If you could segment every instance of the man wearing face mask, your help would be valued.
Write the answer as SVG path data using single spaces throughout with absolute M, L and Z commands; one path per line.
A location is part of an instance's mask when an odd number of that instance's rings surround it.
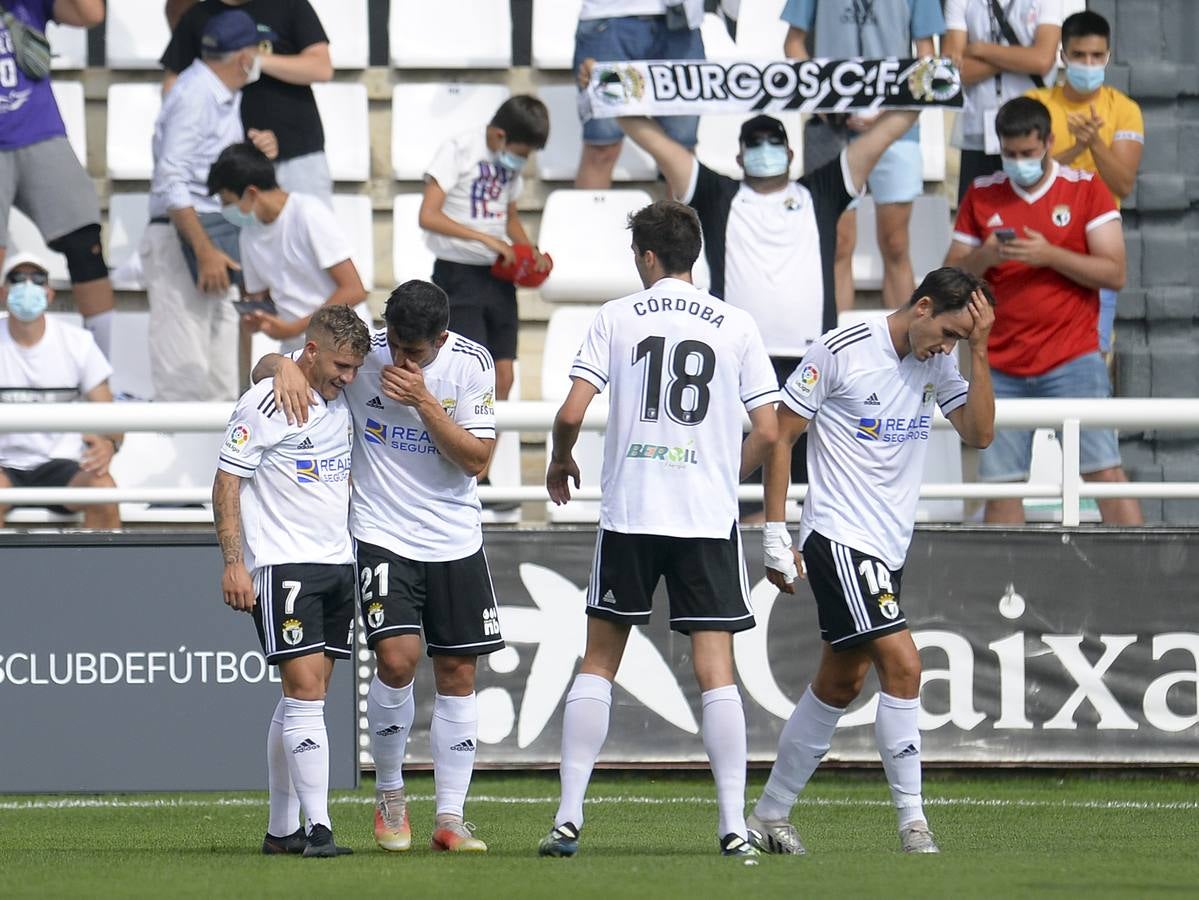
M 164 101 L 155 126 L 153 141 L 154 168 L 150 188 L 150 219 L 141 248 L 154 339 L 150 345 L 151 375 L 157 401 L 232 400 L 237 398 L 237 314 L 227 297 L 231 279 L 239 270 L 236 229 L 220 215 L 221 202 L 209 194 L 205 176 L 223 148 L 243 140 L 240 110 L 241 89 L 260 75 L 259 44 L 263 33 L 246 13 L 236 9 L 209 19 L 203 34 L 203 56 L 184 71 Z M 269 158 L 278 153 L 272 133 L 260 131 L 249 136 Z
M 0 324 L 0 403 L 71 402 L 82 397 L 91 402 L 112 402 L 108 379 L 113 371 L 88 331 L 44 316 L 52 296 L 46 264 L 31 253 L 16 253 L 6 261 L 0 293 L 9 313 Z M 52 433 L 0 433 L 0 487 L 116 487 L 108 467 L 123 441 L 122 433 L 83 435 Z M 85 528 L 112 530 L 121 526 L 117 504 L 90 504 L 68 507 L 52 506 L 53 512 L 83 512 Z M 9 507 L 0 504 L 0 524 L 5 520 Z
M 1061 164 L 1096 173 L 1111 191 L 1117 206 L 1129 195 L 1134 187 L 1144 146 L 1144 128 L 1142 112 L 1138 104 L 1122 92 L 1104 84 L 1105 69 L 1110 57 L 1111 30 L 1107 19 L 1095 12 L 1083 11 L 1067 17 L 1062 25 L 1062 59 L 1065 66 L 1065 81 L 1055 86 L 1030 91 L 1027 95 L 1042 102 L 1050 112 L 1052 133 L 1059 138 L 1055 146 L 1055 159 Z M 1106 288 L 1100 290 L 1100 350 L 1110 352 L 1117 292 Z
M 996 397 L 1109 397 L 1112 390 L 1098 345 L 1099 289 L 1120 290 L 1125 279 L 1125 249 L 1120 217 L 1108 187 L 1091 173 L 1064 167 L 1053 156 L 1055 146 L 1049 111 L 1037 100 L 1020 96 L 1001 107 L 995 120 L 1004 171 L 974 180 L 960 206 L 946 263 L 984 277 L 991 283 L 996 301 L 995 324 L 990 334 L 989 355 Z M 980 481 L 1013 482 L 1028 479 L 1031 457 L 1032 431 L 1001 431 L 980 457 Z M 1086 429 L 1081 433 L 1080 466 L 1084 481 L 1125 482 L 1115 431 Z M 1104 524 L 1142 525 L 1140 504 L 1133 498 L 1098 500 Z M 988 500 L 985 515 L 987 523 L 1022 524 L 1025 518 L 1021 499 Z

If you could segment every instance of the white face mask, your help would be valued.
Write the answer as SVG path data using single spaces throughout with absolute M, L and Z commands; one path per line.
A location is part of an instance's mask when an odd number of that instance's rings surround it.
M 248 70 L 244 70 L 246 79 L 245 85 L 251 84 L 259 80 L 261 73 L 261 57 L 256 54 L 253 58 Z

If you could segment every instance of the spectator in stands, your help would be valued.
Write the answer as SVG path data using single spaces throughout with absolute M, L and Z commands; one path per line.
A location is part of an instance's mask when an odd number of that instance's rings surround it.
M 790 376 L 814 340 L 837 325 L 833 271 L 838 220 L 854 198 L 862 195 L 868 175 L 887 148 L 913 126 L 917 111 L 892 111 L 885 113 L 834 158 L 793 182 L 788 173 L 793 154 L 782 122 L 764 114 L 742 123 L 737 160 L 747 175 L 743 182 L 718 174 L 700 163 L 689 149 L 671 139 L 654 120 L 638 116 L 617 119 L 627 135 L 654 157 L 673 196 L 695 208 L 704 230 L 704 249 L 711 276 L 710 293 L 750 312 L 758 326 L 780 383 Z M 806 483 L 806 441 L 801 437 L 793 453 L 792 482 Z M 742 506 L 742 521 L 760 521 L 761 504 Z
M 1110 384 L 1098 344 L 1098 289 L 1119 290 L 1125 278 L 1125 249 L 1119 213 L 1106 186 L 1092 174 L 1063 166 L 1053 158 L 1054 143 L 1049 111 L 1037 100 L 1020 96 L 1001 106 L 995 123 L 1001 147 L 1003 172 L 974 181 L 961 203 L 946 263 L 988 278 L 996 300 L 995 323 L 989 338 L 989 354 L 996 397 L 1104 398 L 1110 396 Z M 1026 481 L 1030 471 L 1032 431 L 999 431 L 990 447 L 981 453 L 980 477 L 984 482 Z M 1084 430 L 1081 436 L 1080 467 L 1085 481 L 1126 482 L 1114 430 Z M 1142 525 L 1141 509 L 1136 499 L 1102 499 L 1098 502 L 1104 524 Z M 988 523 L 1017 524 L 1025 521 L 1021 499 L 988 500 L 985 517 Z
M 155 125 L 153 141 L 154 168 L 150 189 L 150 221 L 140 247 L 151 315 L 150 373 L 157 400 L 232 400 L 238 397 L 237 344 L 237 314 L 228 297 L 231 273 L 238 270 L 237 230 L 220 215 L 220 202 L 209 194 L 205 177 L 222 149 L 244 139 L 239 109 L 241 88 L 258 77 L 259 31 L 253 20 L 239 9 L 211 18 L 204 28 L 204 55 L 182 73 L 164 102 Z M 277 151 L 272 132 L 255 132 L 250 136 L 269 157 Z
M 946 30 L 938 0 L 901 0 L 864 4 L 849 0 L 821 4 L 814 0 L 789 0 L 780 15 L 789 25 L 783 48 L 788 58 L 805 60 L 811 56 L 828 59 L 909 57 L 915 41 L 916 56 L 931 56 L 934 52 L 933 38 Z M 882 296 L 884 307 L 895 308 L 907 303 L 915 287 L 909 250 L 909 226 L 913 201 L 923 192 L 922 163 L 918 124 L 888 148 L 869 175 L 868 184 L 876 205 L 876 235 L 884 266 Z M 838 155 L 848 142 L 868 128 L 875 117 L 871 115 L 816 114 L 807 120 L 804 133 L 803 168 L 808 173 Z M 856 239 L 856 214 L 852 206 L 839 218 L 835 267 L 837 309 L 844 310 L 854 307 L 852 260 Z M 809 37 L 813 53 L 808 51 Z
M 208 191 L 221 199 L 223 216 L 239 228 L 239 242 L 245 300 L 272 301 L 277 313 L 255 311 L 241 319 L 248 331 L 261 331 L 282 343 L 282 353 L 302 349 L 311 314 L 324 305 L 356 305 L 368 296 L 351 257 L 350 245 L 328 210 L 315 196 L 288 193 L 279 187 L 272 162 L 250 141 L 225 148 L 208 173 Z
M 497 399 L 506 400 L 513 384 L 518 332 L 518 314 L 514 284 L 494 276 L 489 269 L 499 257 L 510 263 L 516 258 L 511 244 L 532 244 L 518 216 L 516 201 L 523 185 L 521 173 L 531 152 L 545 147 L 549 132 L 548 112 L 539 98 L 519 94 L 502 103 L 486 127 L 455 136 L 441 145 L 427 169 L 418 225 L 426 231 L 426 243 L 436 257 L 431 280 L 449 296 L 451 324 L 455 332 L 486 347 L 495 361 Z M 535 269 L 542 271 L 550 264 L 534 246 Z
M 332 80 L 333 72 L 328 39 L 318 16 L 308 0 L 203 0 L 183 15 L 160 61 L 165 70 L 164 91 L 169 91 L 177 76 L 201 55 L 203 30 L 212 16 L 238 8 L 257 22 L 263 39 L 270 39 L 270 51 L 260 54 L 261 77 L 248 84 L 242 98 L 241 118 L 247 134 L 259 130 L 273 131 L 278 141 L 277 180 L 285 191 L 317 195 L 331 206 L 332 180 L 324 148 L 324 132 L 311 85 Z
M 704 45 L 700 30 L 704 15 L 704 0 L 583 0 L 576 32 L 573 68 L 577 71 L 586 59 L 609 61 L 659 59 L 680 60 L 705 58 Z M 613 119 L 592 119 L 583 123 L 583 147 L 574 187 L 582 189 L 607 189 L 611 187 L 613 170 L 621 151 L 623 136 Z M 684 147 L 693 148 L 697 140 L 698 116 L 672 116 L 658 120 L 669 136 Z
M 70 276 L 74 303 L 104 355 L 110 352 L 113 315 L 113 292 L 100 240 L 100 208 L 94 186 L 66 138 L 66 130 L 51 88 L 50 53 L 43 34 L 49 21 L 88 28 L 101 24 L 105 11 L 103 0 L 6 0 L 0 7 L 0 265 L 4 259 L 10 208 L 14 206 L 31 217 L 50 248 L 65 255 Z
M 174 31 L 183 16 L 198 0 L 166 0 L 164 11 L 170 30 Z
M 1140 106 L 1125 94 L 1104 84 L 1104 71 L 1110 57 L 1111 30 L 1107 19 L 1095 12 L 1083 11 L 1067 17 L 1062 25 L 1062 60 L 1065 66 L 1065 81 L 1051 88 L 1034 89 L 1028 95 L 1044 103 L 1050 113 L 1052 132 L 1055 136 L 1054 158 L 1061 164 L 1098 174 L 1111 191 L 1117 206 L 1133 191 L 1144 146 L 1144 126 Z M 1117 295 L 1116 291 L 1104 287 L 1100 292 L 1100 351 L 1110 352 Z
M 45 311 L 54 296 L 45 262 L 30 253 L 15 253 L 6 261 L 0 293 L 9 313 L 0 329 L 0 403 L 71 402 L 82 397 L 91 402 L 112 402 L 108 379 L 113 371 L 89 331 L 46 317 Z M 124 437 L 121 433 L 81 434 L 51 433 L 0 433 L 0 487 L 116 487 L 108 468 Z M 85 528 L 117 529 L 121 526 L 117 504 L 88 504 L 68 507 L 52 506 L 51 511 L 66 513 L 82 511 Z M 0 524 L 4 521 L 10 507 L 0 504 Z
M 945 0 L 946 31 L 942 44 L 942 53 L 958 60 L 966 90 L 964 108 L 958 113 L 952 143 L 961 149 L 958 198 L 960 202 L 974 178 L 1000 171 L 1001 162 L 994 126 L 996 111 L 1007 101 L 1049 81 L 1054 73 L 1062 20 L 1062 0 Z

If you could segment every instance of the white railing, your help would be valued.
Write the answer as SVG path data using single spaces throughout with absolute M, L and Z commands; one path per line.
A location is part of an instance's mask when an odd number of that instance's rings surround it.
M 924 499 L 1057 498 L 1062 502 L 1062 524 L 1079 525 L 1081 499 L 1132 498 L 1199 499 L 1199 482 L 1170 482 L 1091 483 L 1083 481 L 1079 472 L 1079 436 L 1081 428 L 1194 430 L 1199 434 L 1199 399 L 1074 399 L 1066 400 L 998 400 L 995 427 L 1030 429 L 1053 426 L 1061 431 L 1062 483 L 924 483 L 919 494 Z M 0 409 L 0 432 L 221 432 L 225 428 L 233 408 L 231 403 L 79 403 L 71 404 L 14 404 Z M 200 503 L 209 501 L 209 488 L 116 487 L 111 489 L 31 488 L 0 489 L 0 504 L 88 504 L 121 502 Z M 545 432 L 550 429 L 558 404 L 544 401 L 498 402 L 496 423 L 501 431 Z M 500 501 L 547 501 L 544 485 L 524 485 L 516 487 L 480 487 L 481 499 Z M 606 424 L 607 408 L 596 403 L 585 418 L 584 429 L 602 431 Z M 599 500 L 599 488 L 585 488 L 572 493 L 577 500 Z M 744 499 L 760 498 L 761 487 L 745 485 L 738 491 Z M 807 488 L 795 485 L 788 496 L 802 500 Z M 951 424 L 938 413 L 934 427 L 951 428 Z

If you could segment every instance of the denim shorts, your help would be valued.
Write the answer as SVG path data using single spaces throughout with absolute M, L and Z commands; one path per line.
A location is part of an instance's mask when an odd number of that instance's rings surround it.
M 870 173 L 867 179 L 869 191 L 877 204 L 910 203 L 923 193 L 923 163 L 919 140 L 901 139 L 889 146 Z M 811 172 L 836 157 L 854 136 L 844 128 L 833 127 L 814 116 L 805 124 L 803 151 L 804 172 Z M 860 197 L 852 202 L 851 208 L 856 208 L 860 201 Z
M 1102 355 L 1096 352 L 1073 359 L 1039 376 L 1027 377 L 1013 376 L 991 369 L 995 398 L 1106 398 L 1111 396 L 1110 380 Z M 997 430 L 992 444 L 980 454 L 979 479 L 985 482 L 1009 482 L 1027 480 L 1030 473 L 1033 431 Z M 1116 432 L 1109 429 L 1083 429 L 1080 438 L 1080 472 L 1088 474 L 1120 466 L 1120 458 Z
M 628 16 L 581 20 L 577 24 L 573 65 L 575 73 L 584 58 L 592 58 L 603 61 L 670 59 L 704 59 L 703 39 L 699 30 L 671 30 L 666 27 L 664 16 Z M 673 116 L 656 118 L 671 139 L 686 147 L 693 147 L 697 140 L 698 116 Z M 600 145 L 618 143 L 624 136 L 615 119 L 593 119 L 583 124 L 583 143 Z
M 1100 352 L 1105 353 L 1110 352 L 1112 347 L 1112 337 L 1118 297 L 1118 292 L 1110 289 L 1099 289 L 1100 308 L 1098 328 L 1099 332 Z

